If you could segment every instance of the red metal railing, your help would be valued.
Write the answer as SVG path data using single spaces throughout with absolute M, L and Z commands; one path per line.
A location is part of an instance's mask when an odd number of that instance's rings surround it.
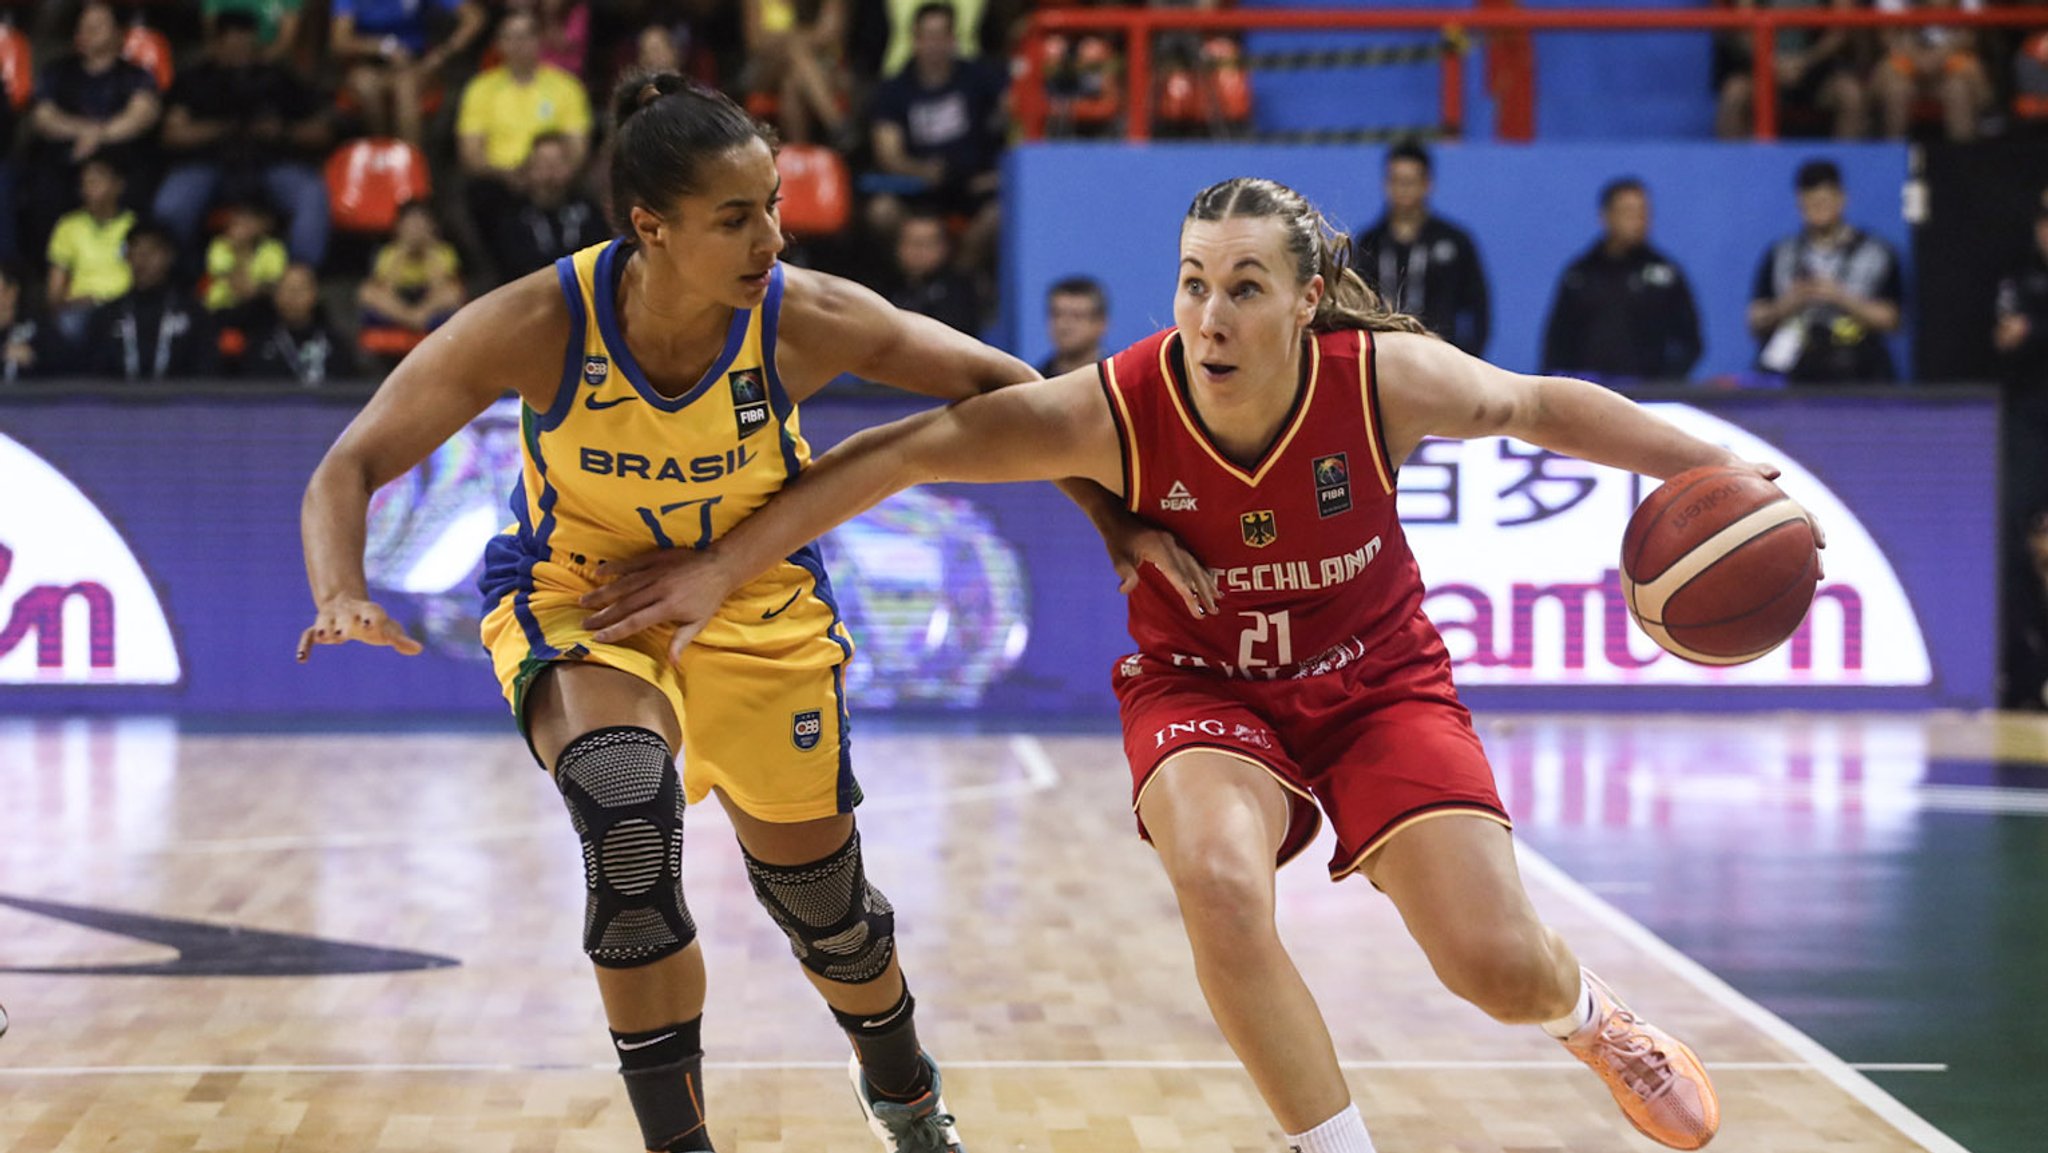
M 1126 55 L 1126 136 L 1141 141 L 1151 136 L 1152 37 L 1164 31 L 1241 32 L 1260 30 L 1323 31 L 1436 31 L 1448 37 L 1491 35 L 1511 45 L 1536 32 L 1740 31 L 1752 36 L 1755 75 L 1753 99 L 1756 138 L 1769 141 L 1777 137 L 1775 48 L 1778 31 L 1796 28 L 2004 27 L 2048 28 L 2048 8 L 2005 8 L 1976 12 L 1917 10 L 1904 12 L 1752 9 L 1624 9 L 1538 10 L 1490 6 L 1467 9 L 1227 10 L 1062 8 L 1037 11 L 1030 19 L 1023 48 L 1025 75 L 1017 91 L 1017 111 L 1026 139 L 1042 139 L 1050 110 L 1044 75 L 1044 39 L 1053 34 L 1104 33 L 1122 36 Z M 1506 139 L 1528 139 L 1533 132 L 1534 78 L 1532 65 L 1518 69 L 1514 91 L 1503 95 L 1497 134 Z M 1462 71 L 1455 51 L 1443 57 L 1442 122 L 1455 130 L 1462 125 Z

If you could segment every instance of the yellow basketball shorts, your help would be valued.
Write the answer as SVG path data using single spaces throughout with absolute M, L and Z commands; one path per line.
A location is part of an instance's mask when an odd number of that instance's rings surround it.
M 673 628 L 653 628 L 617 643 L 597 643 L 581 623 L 591 613 L 578 599 L 597 585 L 594 572 L 548 560 L 513 560 L 495 548 L 484 579 L 487 610 L 480 629 L 503 691 L 523 731 L 527 691 L 541 672 L 558 661 L 590 661 L 633 675 L 660 690 L 673 708 L 684 740 L 680 758 L 686 800 L 694 805 L 716 787 L 748 814 L 767 821 L 790 824 L 850 812 L 862 797 L 851 768 L 843 671 L 854 650 L 814 544 L 771 572 L 738 590 L 674 665 L 667 659 Z

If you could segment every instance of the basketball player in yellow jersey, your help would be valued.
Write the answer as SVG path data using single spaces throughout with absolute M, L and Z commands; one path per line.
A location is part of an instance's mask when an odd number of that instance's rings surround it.
M 663 548 L 703 548 L 759 506 L 808 463 L 795 405 L 844 372 L 949 400 L 1035 376 L 1024 363 L 833 277 L 781 266 L 776 164 L 765 131 L 725 98 L 664 74 L 627 81 L 613 102 L 612 214 L 627 235 L 509 284 L 467 306 L 401 363 L 316 469 L 305 496 L 302 536 L 317 613 L 298 650 L 355 640 L 415 653 L 420 647 L 368 597 L 362 561 L 368 500 L 511 388 L 522 397 L 525 459 L 511 528 L 487 550 L 483 633 L 504 690 L 537 758 L 551 770 L 584 845 L 588 899 L 583 946 L 592 959 L 629 1094 L 648 1151 L 710 1150 L 701 1077 L 702 956 L 680 885 L 683 803 L 715 792 L 733 820 L 753 887 L 853 1043 L 850 1072 L 861 1113 L 887 1150 L 958 1151 L 962 1145 L 940 1095 L 940 1075 L 917 1041 L 912 1000 L 895 957 L 892 907 L 865 877 L 852 811 L 860 796 L 847 756 L 841 673 L 851 648 L 814 547 L 739 590 L 687 652 L 665 626 L 602 644 L 583 628 L 582 596 L 598 586 L 606 565 Z M 1138 563 L 1153 563 L 1190 588 L 1200 568 L 1164 536 L 1120 519 L 1109 494 L 1092 486 L 1072 492 L 1103 530 L 1128 585 Z

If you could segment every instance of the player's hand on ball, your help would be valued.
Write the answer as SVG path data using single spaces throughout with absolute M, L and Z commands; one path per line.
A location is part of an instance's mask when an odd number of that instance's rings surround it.
M 314 624 L 302 633 L 296 652 L 296 660 L 305 663 L 316 645 L 334 645 L 354 641 L 392 648 L 404 655 L 418 655 L 424 647 L 413 638 L 376 603 L 366 599 L 340 596 L 319 608 Z
M 716 550 L 659 549 L 624 561 L 600 563 L 600 574 L 606 583 L 579 598 L 583 607 L 598 610 L 582 622 L 598 643 L 613 643 L 658 625 L 675 625 L 677 632 L 668 649 L 671 662 L 678 660 L 686 647 L 709 622 L 739 583 L 720 567 Z
M 1822 550 L 1826 549 L 1826 541 L 1823 529 L 1816 516 L 1801 504 L 1801 508 L 1810 527 L 1815 547 Z M 1743 465 L 1754 469 L 1766 479 L 1774 481 L 1782 474 L 1778 466 L 1769 462 L 1742 462 Z M 1816 558 L 1817 579 L 1824 579 L 1824 558 Z
M 1148 563 L 1166 577 L 1183 599 L 1190 613 L 1198 617 L 1216 614 L 1218 593 L 1214 577 L 1208 568 L 1183 547 L 1179 539 L 1170 532 L 1147 525 L 1134 517 L 1118 531 L 1105 533 L 1105 541 L 1119 579 L 1119 591 L 1127 595 L 1138 587 L 1140 568 Z

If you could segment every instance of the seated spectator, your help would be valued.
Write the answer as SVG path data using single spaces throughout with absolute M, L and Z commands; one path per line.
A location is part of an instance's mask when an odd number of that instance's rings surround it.
M 878 87 L 872 106 L 872 142 L 876 172 L 863 179 L 863 189 L 871 193 L 867 220 L 879 236 L 891 236 L 906 215 L 906 199 L 923 209 L 969 221 L 960 239 L 959 265 L 978 272 L 988 269 L 999 220 L 997 169 L 1004 137 L 1006 75 L 981 60 L 961 58 L 956 47 L 953 5 L 927 2 L 917 8 L 915 50 L 910 65 Z
M 247 341 L 242 360 L 242 374 L 251 379 L 288 380 L 311 387 L 354 374 L 350 346 L 336 335 L 323 313 L 315 271 L 303 264 L 294 264 L 287 269 L 260 311 L 246 327 Z
M 302 0 L 203 0 L 201 11 L 207 37 L 217 34 L 219 17 L 229 14 L 244 14 L 255 19 L 260 58 L 267 62 L 285 64 L 298 44 Z
M 23 379 L 49 375 L 55 366 L 49 354 L 50 338 L 46 329 L 28 308 L 22 294 L 24 283 L 19 269 L 9 264 L 0 264 L 0 384 L 13 384 Z
M 0 264 L 13 265 L 20 254 L 21 224 L 16 211 L 18 167 L 13 160 L 18 116 L 11 100 L 0 94 Z
M 1097 363 L 1107 355 L 1102 344 L 1108 325 L 1106 292 L 1099 282 L 1087 276 L 1073 276 L 1053 283 L 1046 296 L 1048 334 L 1054 353 L 1038 368 L 1042 376 L 1049 378 Z
M 513 211 L 515 187 L 534 140 L 545 134 L 558 135 L 568 149 L 571 168 L 580 168 L 588 152 L 591 116 L 587 92 L 579 78 L 540 60 L 537 26 L 533 16 L 514 14 L 503 19 L 496 38 L 504 63 L 476 75 L 464 89 L 457 125 L 460 158 L 465 178 L 470 220 L 482 238 L 494 235 L 498 218 Z
M 421 337 L 443 323 L 467 299 L 454 246 L 442 239 L 432 208 L 423 201 L 412 201 L 401 208 L 392 240 L 377 252 L 370 275 L 358 292 L 362 328 L 392 330 Z
M 191 294 L 171 279 L 177 253 L 173 236 L 159 224 L 142 221 L 128 231 L 127 258 L 133 273 L 130 291 L 93 309 L 85 346 L 85 360 L 93 374 L 135 381 L 208 376 L 217 371 L 217 333 L 210 317 Z
M 224 232 L 209 244 L 205 264 L 208 282 L 204 296 L 205 307 L 218 314 L 223 325 L 238 326 L 256 302 L 268 297 L 290 263 L 285 245 L 270 234 L 271 223 L 268 211 L 260 202 L 248 202 L 231 207 Z
M 111 6 L 101 0 L 90 0 L 80 9 L 73 41 L 75 51 L 51 63 L 39 74 L 30 120 L 33 143 L 26 160 L 35 177 L 30 190 L 29 235 L 25 238 L 33 250 L 39 250 L 56 219 L 76 204 L 81 165 L 95 157 L 108 163 L 139 193 L 146 191 L 154 159 L 151 136 L 160 115 L 159 95 L 151 74 L 120 57 L 122 34 Z
M 153 214 L 176 234 L 186 261 L 195 257 L 200 227 L 219 194 L 234 202 L 265 195 L 288 222 L 291 257 L 317 266 L 324 258 L 329 234 L 329 204 L 319 164 L 333 138 L 332 128 L 325 104 L 285 66 L 259 58 L 254 19 L 245 11 L 226 11 L 215 18 L 204 61 L 180 71 L 167 98 L 161 143 L 171 166 L 154 199 Z
M 2016 270 L 2000 280 L 1997 290 L 1995 323 L 1991 339 L 2011 383 L 2027 387 L 2029 397 L 2048 402 L 2048 197 L 2044 199 L 2035 212 L 2034 243 Z M 2048 450 L 2048 438 L 2044 438 L 2043 448 Z
M 750 94 L 750 111 L 758 97 L 774 105 L 774 121 L 785 142 L 808 144 L 820 136 L 840 148 L 848 146 L 847 88 L 842 62 L 846 30 L 845 0 L 819 0 L 809 20 L 805 19 L 796 0 L 746 0 L 744 10 L 748 66 L 741 83 Z
M 1886 338 L 1897 329 L 1901 318 L 1902 277 L 1897 256 L 1888 244 L 1849 225 L 1844 218 L 1846 199 L 1838 166 L 1827 160 L 1812 160 L 1799 167 L 1795 180 L 1803 231 L 1774 243 L 1765 253 L 1756 274 L 1749 311 L 1749 326 L 1759 341 L 1758 367 L 1796 383 L 1868 383 L 1893 381 L 1897 375 Z
M 1396 310 L 1416 316 L 1432 332 L 1474 356 L 1483 356 L 1490 333 L 1490 300 L 1487 283 L 1475 242 L 1466 230 L 1430 211 L 1433 163 L 1428 151 L 1412 140 L 1390 147 L 1384 161 L 1385 210 L 1381 218 L 1356 238 L 1351 267 Z
M 493 248 L 499 267 L 501 283 L 546 266 L 558 258 L 610 238 L 612 233 L 599 206 L 576 190 L 578 174 L 569 143 L 559 135 L 549 134 L 536 139 L 523 167 L 520 184 L 524 190 L 513 211 L 500 216 Z
M 1969 29 L 1926 25 L 1890 31 L 1886 36 L 1886 52 L 1872 75 L 1869 88 L 1878 105 L 1884 136 L 1904 139 L 1913 123 L 1915 107 L 1925 100 L 1939 107 L 1946 139 L 1962 143 L 1976 139 L 1981 120 L 1993 105 L 1993 90 L 1974 35 Z M 1880 11 L 1903 12 L 1916 9 L 1981 10 L 1982 0 L 1875 0 Z
M 332 19 L 329 53 L 344 66 L 343 87 L 351 94 L 371 135 L 394 135 L 423 148 L 422 105 L 431 85 L 452 60 L 471 49 L 486 27 L 487 15 L 481 0 L 329 0 Z M 452 13 L 455 29 L 437 42 L 430 34 L 430 25 Z
M 125 294 L 131 286 L 131 271 L 126 255 L 126 241 L 135 221 L 135 214 L 120 205 L 125 182 L 116 168 L 105 159 L 87 160 L 80 175 L 82 207 L 63 216 L 52 233 L 46 250 L 49 266 L 46 300 L 53 320 L 66 341 L 76 343 L 84 337 L 91 310 L 97 305 Z
M 539 59 L 580 79 L 587 68 L 590 33 L 590 10 L 585 0 L 507 0 L 505 13 L 530 15 L 535 19 L 539 42 Z
M 1868 132 L 1867 97 L 1851 57 L 1852 40 L 1847 28 L 1787 29 L 1777 33 L 1774 53 L 1780 130 L 1796 132 L 1805 119 L 1824 118 L 1837 139 L 1858 139 Z M 1752 135 L 1755 81 L 1754 40 L 1747 30 L 1723 33 L 1714 39 L 1713 76 L 1718 99 L 1717 134 L 1723 139 L 1743 139 Z M 1735 9 L 1774 8 L 1797 9 L 1817 6 L 1816 0 L 1732 0 Z M 1854 11 L 1856 0 L 1823 0 L 1836 11 Z
M 1584 376 L 1612 383 L 1635 381 L 1678 381 L 1686 378 L 1702 352 L 1699 320 L 1687 278 L 1676 262 L 1649 244 L 1650 208 L 1646 187 L 1636 178 L 1611 181 L 1600 194 L 1603 235 L 1561 274 L 1546 331 L 1542 369 L 1543 373 Z
M 921 211 L 911 214 L 898 229 L 896 248 L 896 282 L 888 299 L 900 309 L 928 316 L 969 335 L 977 333 L 982 321 L 980 303 L 972 278 L 949 268 L 949 238 L 945 221 L 935 214 Z

